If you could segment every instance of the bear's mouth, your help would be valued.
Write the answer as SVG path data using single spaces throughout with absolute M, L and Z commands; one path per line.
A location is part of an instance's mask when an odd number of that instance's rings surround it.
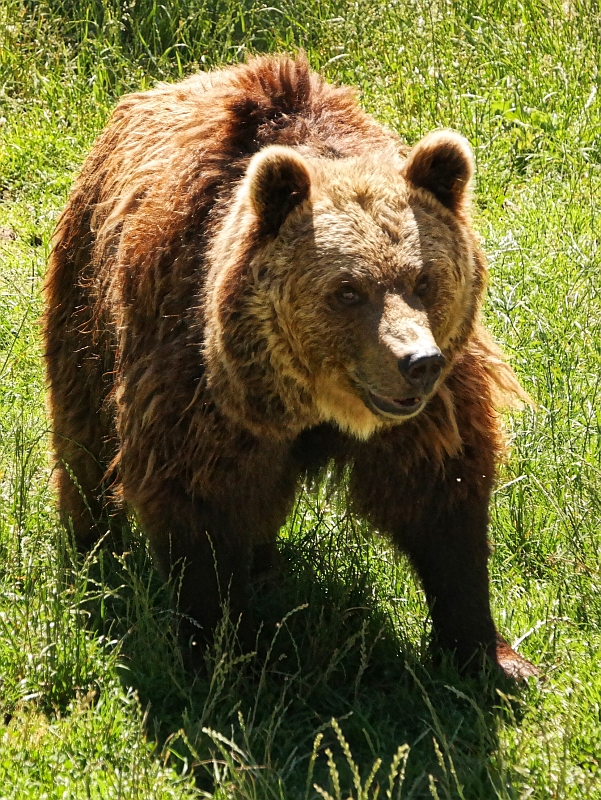
M 425 398 L 420 395 L 404 398 L 395 398 L 383 397 L 368 390 L 367 397 L 367 406 L 374 412 L 380 415 L 395 417 L 407 417 L 412 416 L 421 411 L 425 403 Z

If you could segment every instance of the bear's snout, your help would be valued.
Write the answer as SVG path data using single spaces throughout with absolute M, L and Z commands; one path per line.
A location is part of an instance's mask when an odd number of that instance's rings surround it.
M 432 391 L 444 368 L 446 360 L 442 353 L 437 349 L 419 350 L 398 359 L 398 369 L 407 383 L 420 394 L 428 394 Z

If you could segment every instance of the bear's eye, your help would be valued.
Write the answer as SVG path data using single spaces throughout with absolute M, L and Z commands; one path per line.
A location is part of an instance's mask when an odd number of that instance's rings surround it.
M 353 287 L 349 284 L 344 284 L 338 291 L 336 296 L 340 303 L 346 306 L 357 305 L 363 301 L 363 296 Z
M 414 286 L 414 293 L 418 295 L 422 295 L 426 293 L 429 287 L 430 283 L 430 279 L 428 274 L 422 273 L 418 278 Z

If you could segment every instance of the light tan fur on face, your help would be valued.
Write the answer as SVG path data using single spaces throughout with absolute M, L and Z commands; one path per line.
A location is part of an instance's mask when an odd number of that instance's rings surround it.
M 359 439 L 366 440 L 378 429 L 386 424 L 383 418 L 376 415 L 369 410 L 365 404 L 350 387 L 344 375 L 334 371 L 329 373 L 324 372 L 318 375 L 314 383 L 316 400 L 320 421 L 335 423 L 343 432 L 350 433 Z
M 343 165 L 319 163 L 317 173 L 320 179 L 312 198 L 313 247 L 307 255 L 291 258 L 299 295 L 305 298 L 309 292 L 316 300 L 302 309 L 302 319 L 290 320 L 290 302 L 284 305 L 288 326 L 298 331 L 294 339 L 296 356 L 313 365 L 314 375 L 313 393 L 320 421 L 335 422 L 342 429 L 364 439 L 382 426 L 403 423 L 415 415 L 393 418 L 374 414 L 365 404 L 357 390 L 357 383 L 384 396 L 394 397 L 404 392 L 397 366 L 398 359 L 416 347 L 439 347 L 450 354 L 449 369 L 452 361 L 450 342 L 461 324 L 466 294 L 473 291 L 474 271 L 468 237 L 459 237 L 467 253 L 458 252 L 457 264 L 453 265 L 453 248 L 457 247 L 457 232 L 446 229 L 446 221 L 458 227 L 445 208 L 440 210 L 440 222 L 427 204 L 422 205 L 395 170 L 384 170 L 368 158 Z M 329 346 L 324 343 L 323 325 L 316 322 L 315 310 L 328 292 L 328 283 L 343 271 L 386 290 L 376 335 L 362 343 L 362 353 L 340 353 L 340 333 Z M 431 320 L 426 310 L 402 294 L 409 290 L 413 274 L 419 272 L 425 259 L 437 262 L 440 269 L 449 273 L 454 267 L 458 277 L 446 287 L 439 279 L 442 312 L 431 311 Z M 433 223 L 442 231 L 422 245 L 416 217 L 431 228 Z M 319 340 L 312 341 L 311 331 L 314 326 L 319 332 Z M 325 351 L 326 361 L 322 368 L 321 360 Z M 431 325 L 436 325 L 436 339 Z
M 285 416 L 288 431 L 330 421 L 341 429 L 365 440 L 381 427 L 404 423 L 415 414 L 393 416 L 375 413 L 363 401 L 367 391 L 392 400 L 412 396 L 398 369 L 398 360 L 415 351 L 439 348 L 448 362 L 435 390 L 440 388 L 472 330 L 485 280 L 485 267 L 467 220 L 467 205 L 455 194 L 460 213 L 450 210 L 427 191 L 404 180 L 401 158 L 391 149 L 389 158 L 365 156 L 341 160 L 306 158 L 298 152 L 279 147 L 267 149 L 254 157 L 213 245 L 206 300 L 207 326 L 206 354 L 212 388 L 227 398 L 223 405 L 259 431 L 265 423 L 247 418 L 253 378 L 250 372 L 240 372 L 240 341 L 253 356 L 252 375 L 262 375 L 261 392 L 268 386 Z M 253 234 L 270 194 L 257 186 L 267 169 L 280 162 L 288 172 L 310 177 L 307 197 L 289 215 L 275 236 L 262 241 Z M 355 320 L 332 307 L 331 296 L 343 276 L 370 294 L 371 314 Z M 231 337 L 233 331 L 219 309 L 231 312 L 233 295 L 241 298 L 240 315 L 253 323 L 235 334 L 238 344 Z M 418 297 L 413 288 L 426 269 L 433 293 Z M 414 163 L 412 175 L 420 173 Z

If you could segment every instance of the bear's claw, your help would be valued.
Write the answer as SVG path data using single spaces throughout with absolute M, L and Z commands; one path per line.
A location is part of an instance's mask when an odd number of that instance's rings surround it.
M 540 675 L 540 670 L 513 650 L 507 642 L 499 638 L 496 644 L 496 648 L 494 660 L 505 675 L 507 677 L 517 682 L 521 682 L 531 677 L 535 677 Z

